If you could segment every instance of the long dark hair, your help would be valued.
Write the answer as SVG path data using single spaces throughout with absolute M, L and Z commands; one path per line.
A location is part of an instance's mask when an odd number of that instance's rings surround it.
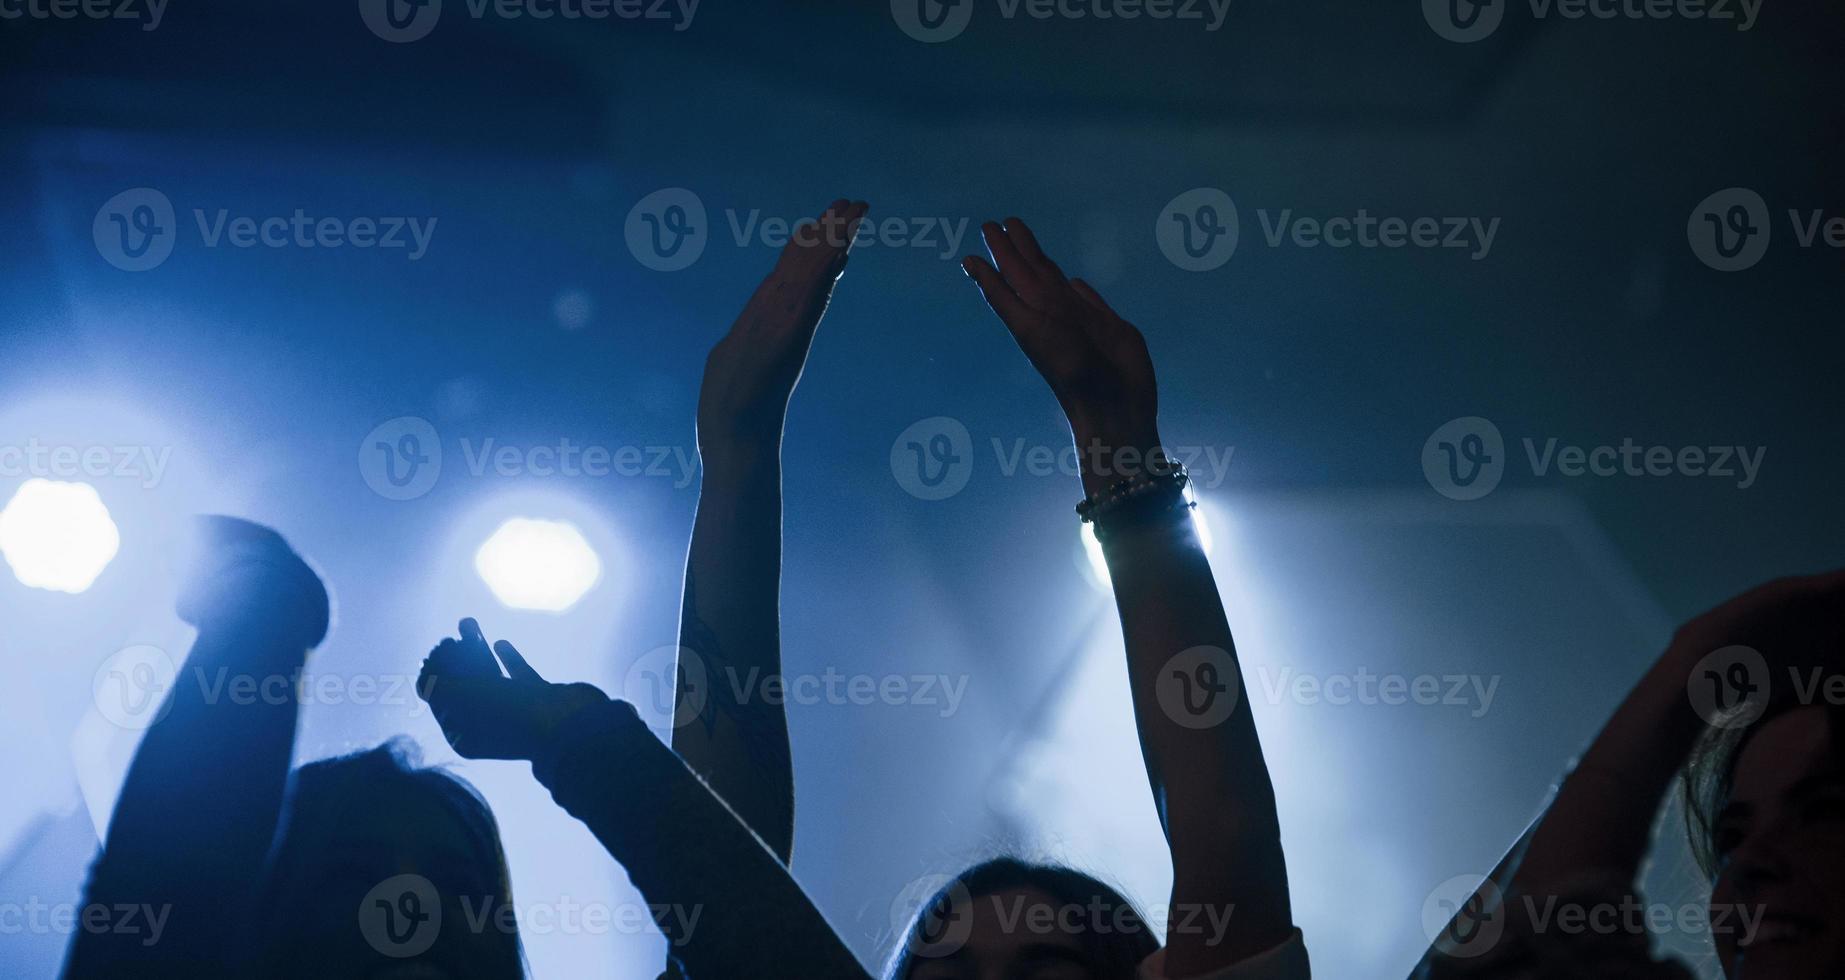
M 1792 703 L 1780 702 L 1771 705 L 1761 716 L 1745 725 L 1713 726 L 1707 730 L 1687 762 L 1681 779 L 1681 793 L 1689 841 L 1694 858 L 1708 880 L 1715 881 L 1719 874 L 1722 860 L 1717 841 L 1717 823 L 1733 792 L 1737 764 L 1750 742 L 1767 724 L 1800 706 Z M 1833 761 L 1836 766 L 1845 766 L 1845 706 L 1831 705 L 1826 708 Z
M 931 946 L 931 933 L 964 902 L 1010 890 L 1032 890 L 1049 896 L 1057 906 L 1100 910 L 1112 917 L 1110 929 L 1083 929 L 1078 938 L 1098 978 L 1132 980 L 1140 963 L 1161 947 L 1159 941 L 1134 905 L 1115 888 L 1083 872 L 1069 868 L 1002 857 L 974 865 L 940 887 L 925 901 L 908 929 L 887 971 L 888 980 L 903 980 L 916 965 L 921 951 Z
M 486 802 L 469 782 L 447 771 L 422 765 L 416 744 L 400 737 L 365 751 L 305 764 L 295 770 L 284 819 L 272 861 L 273 873 L 267 887 L 269 909 L 285 909 L 294 901 L 308 900 L 298 893 L 300 875 L 325 855 L 317 854 L 319 834 L 392 796 L 409 796 L 433 800 L 462 826 L 468 845 L 468 859 L 479 877 L 491 883 L 492 900 L 509 908 L 513 903 L 510 876 L 497 822 Z M 517 931 L 492 930 L 486 934 L 500 939 L 487 954 L 476 957 L 471 975 L 492 978 L 521 978 L 527 975 L 522 947 Z

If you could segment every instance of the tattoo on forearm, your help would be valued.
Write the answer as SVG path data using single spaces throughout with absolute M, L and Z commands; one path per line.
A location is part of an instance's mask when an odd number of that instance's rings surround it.
M 740 670 L 724 648 L 713 628 L 700 616 L 697 608 L 695 574 L 688 568 L 685 583 L 681 623 L 680 647 L 693 651 L 703 663 L 707 693 L 697 720 L 707 738 L 714 738 L 719 717 L 730 720 L 753 766 L 769 771 L 785 771 L 791 764 L 782 708 L 762 703 L 751 706 L 751 698 L 760 698 L 759 689 L 766 679 L 760 673 Z M 685 689 L 685 677 L 680 673 L 681 694 Z

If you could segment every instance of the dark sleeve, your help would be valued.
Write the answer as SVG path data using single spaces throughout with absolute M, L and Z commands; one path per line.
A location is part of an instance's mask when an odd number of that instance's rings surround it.
M 82 908 L 134 906 L 153 931 L 138 934 L 76 928 L 63 973 L 67 980 L 182 977 L 191 980 L 244 975 L 238 961 L 248 953 L 246 916 L 256 907 L 263 868 L 279 822 L 290 766 L 297 715 L 292 684 L 306 658 L 305 648 L 261 624 L 216 626 L 201 633 L 167 697 L 164 716 L 145 732 L 118 798 L 101 854 L 92 868 Z M 246 676 L 259 686 L 252 693 L 237 684 Z M 282 678 L 262 688 L 265 678 Z
M 673 911 L 655 916 L 670 943 L 670 954 L 690 980 L 725 980 L 736 977 L 799 980 L 870 980 L 861 966 L 770 850 L 671 750 L 654 737 L 630 706 L 612 701 L 577 713 L 550 753 L 534 762 L 534 772 L 565 810 L 585 823 L 623 867 L 651 907 Z

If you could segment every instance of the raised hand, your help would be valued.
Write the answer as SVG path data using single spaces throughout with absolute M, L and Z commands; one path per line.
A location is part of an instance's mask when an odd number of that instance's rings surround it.
M 698 407 L 697 423 L 700 452 L 707 458 L 734 452 L 754 452 L 777 449 L 787 405 L 801 374 L 816 331 L 828 305 L 834 285 L 845 269 L 854 236 L 870 205 L 843 199 L 834 202 L 817 220 L 797 226 L 772 271 L 752 295 L 728 334 L 714 347 L 707 360 Z
M 424 662 L 417 691 L 429 704 L 447 740 L 459 755 L 473 759 L 532 760 L 553 743 L 560 727 L 580 709 L 610 700 L 592 684 L 553 684 L 544 680 L 509 641 L 501 640 L 490 647 L 475 620 L 467 618 L 460 622 L 460 638 L 446 638 L 438 644 Z
M 265 618 L 304 648 L 314 648 L 326 635 L 330 620 L 330 600 L 321 579 L 277 532 L 260 524 L 226 516 L 198 517 L 179 562 L 181 578 L 176 610 L 181 619 L 197 627 L 246 621 L 254 617 Z
M 987 222 L 981 231 L 993 263 L 972 255 L 963 260 L 963 270 L 976 282 L 987 302 L 1011 332 L 1018 345 L 1051 388 L 1070 423 L 1080 454 L 1127 449 L 1143 452 L 1159 445 L 1157 418 L 1158 400 L 1154 370 L 1143 335 L 1115 312 L 1095 289 L 1079 278 L 1070 280 L 1044 252 L 1030 228 L 1019 218 L 1008 218 L 1003 224 Z
M 1790 665 L 1809 666 L 1838 658 L 1845 650 L 1845 570 L 1826 573 L 1783 578 L 1766 583 L 1730 599 L 1683 625 L 1675 634 L 1674 645 L 1700 655 L 1725 646 L 1744 645 L 1759 648 L 1766 656 Z

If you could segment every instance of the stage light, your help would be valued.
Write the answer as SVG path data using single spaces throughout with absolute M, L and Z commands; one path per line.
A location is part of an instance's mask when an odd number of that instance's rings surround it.
M 511 608 L 558 612 L 569 609 L 601 579 L 601 561 L 576 526 L 567 522 L 514 517 L 501 525 L 477 551 L 474 568 L 500 601 Z
M 1106 561 L 1102 547 L 1095 535 L 1092 524 L 1085 522 L 1081 525 L 1082 550 L 1086 559 L 1085 567 L 1093 584 L 1103 591 L 1110 591 L 1112 587 Z M 1213 535 L 1203 504 L 1192 508 L 1191 516 L 1201 547 L 1207 556 L 1211 555 L 1213 548 Z
M 86 591 L 118 553 L 120 541 L 119 531 L 95 489 L 86 483 L 56 482 L 37 478 L 26 481 L 0 513 L 0 553 L 21 583 L 29 587 L 75 594 Z

